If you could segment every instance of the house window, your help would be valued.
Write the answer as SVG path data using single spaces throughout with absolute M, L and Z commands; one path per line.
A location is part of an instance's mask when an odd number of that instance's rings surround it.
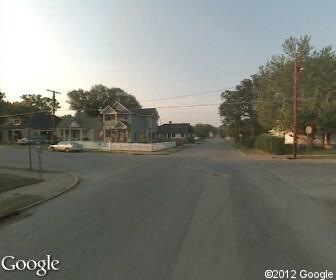
M 148 138 L 151 139 L 151 132 L 148 132 Z
M 135 131 L 134 136 L 134 140 L 136 140 L 137 139 L 137 135 Z
M 184 137 L 184 133 L 181 133 L 181 137 L 183 138 Z
M 14 125 L 18 125 L 16 126 L 21 125 L 21 120 L 19 119 L 14 119 Z
M 116 117 L 112 114 L 105 114 L 105 119 L 104 117 L 105 121 L 107 121 L 114 120 L 115 118 Z
M 175 137 L 175 133 L 172 133 L 172 137 L 174 138 Z

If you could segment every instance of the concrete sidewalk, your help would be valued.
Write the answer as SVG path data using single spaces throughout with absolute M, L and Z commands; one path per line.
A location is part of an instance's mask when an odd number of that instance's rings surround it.
M 0 193 L 0 220 L 6 218 L 51 199 L 75 187 L 79 181 L 79 178 L 69 173 L 53 172 L 43 172 L 42 177 L 43 181 L 38 183 L 13 189 L 11 190 Z M 29 171 L 20 169 L 4 168 L 0 168 L 0 173 L 9 174 L 26 177 L 38 178 L 38 173 L 34 171 Z

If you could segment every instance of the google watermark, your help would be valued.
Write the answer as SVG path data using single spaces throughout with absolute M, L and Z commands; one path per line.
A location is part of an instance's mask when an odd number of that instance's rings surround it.
M 1 266 L 3 270 L 8 271 L 30 271 L 34 272 L 37 276 L 42 277 L 47 275 L 49 271 L 58 271 L 60 268 L 60 261 L 55 259 L 54 258 L 53 260 L 51 255 L 45 255 L 47 256 L 43 259 L 39 260 L 31 260 L 17 259 L 13 256 L 5 256 L 1 261 Z
M 326 270 L 322 271 L 312 271 L 304 269 L 302 270 L 266 270 L 265 273 L 265 278 L 268 279 L 300 279 L 321 280 L 329 280 L 334 279 L 334 273 L 330 271 Z

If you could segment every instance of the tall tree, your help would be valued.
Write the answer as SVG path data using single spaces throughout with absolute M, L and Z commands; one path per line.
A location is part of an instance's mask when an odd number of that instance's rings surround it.
M 51 111 L 52 109 L 53 102 L 51 98 L 47 97 L 43 97 L 39 94 L 25 94 L 20 97 L 22 101 L 21 102 L 22 106 L 30 107 L 35 109 L 38 111 Z M 60 108 L 59 103 L 56 101 L 55 103 L 56 109 L 59 108 Z
M 227 90 L 221 94 L 223 102 L 220 106 L 219 109 L 220 116 L 222 117 L 222 121 L 231 136 L 238 138 L 239 134 L 244 132 L 245 136 L 254 136 L 260 129 L 258 122 L 257 117 L 254 106 L 255 93 L 254 88 L 254 84 L 258 82 L 256 77 L 252 77 L 252 79 L 245 79 L 238 85 L 237 85 L 235 90 Z
M 283 47 L 284 54 L 280 56 L 274 56 L 271 60 L 261 67 L 258 73 L 258 82 L 256 85 L 256 107 L 258 118 L 260 123 L 266 130 L 277 126 L 281 129 L 290 129 L 292 125 L 293 83 L 293 61 L 297 60 L 304 69 L 300 76 L 299 100 L 300 102 L 299 112 L 300 120 L 300 130 L 309 124 L 314 124 L 320 132 L 335 130 L 336 120 L 336 106 L 335 102 L 336 84 L 336 57 L 334 52 L 331 47 L 326 47 L 319 51 L 312 49 L 309 36 L 305 36 L 298 39 L 291 37 L 284 42 Z
M 95 115 L 99 114 L 99 110 L 118 101 L 128 108 L 141 108 L 140 104 L 134 96 L 125 92 L 125 91 L 119 88 L 109 88 L 103 85 L 94 85 L 89 91 L 85 91 L 82 89 L 75 90 L 68 92 L 70 107 L 72 110 L 76 110 L 78 112 L 85 112 L 91 115 Z
M 215 135 L 217 132 L 217 128 L 209 124 L 202 124 L 200 123 L 193 126 L 193 131 L 195 134 L 197 136 L 201 138 L 205 138 L 209 137 L 210 132 L 214 133 Z
M 5 93 L 0 91 L 0 102 L 4 100 L 3 99 L 5 98 Z

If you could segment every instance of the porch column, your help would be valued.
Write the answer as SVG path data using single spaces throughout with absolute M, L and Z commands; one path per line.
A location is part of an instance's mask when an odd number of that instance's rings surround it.
M 84 129 L 80 128 L 80 140 L 79 138 L 80 142 L 83 138 L 83 130 Z

